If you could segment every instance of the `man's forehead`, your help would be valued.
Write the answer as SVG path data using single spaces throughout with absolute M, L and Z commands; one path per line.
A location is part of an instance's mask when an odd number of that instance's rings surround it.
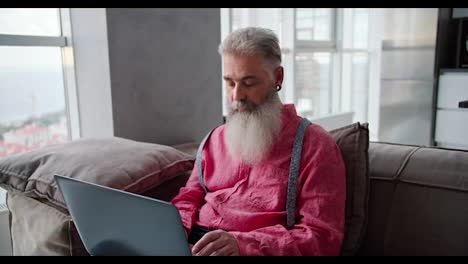
M 243 67 L 239 65 L 232 66 L 232 67 L 224 65 L 226 66 L 223 69 L 223 77 L 231 79 L 246 79 L 259 78 L 262 74 L 262 68 L 245 66 Z
M 254 79 L 264 78 L 267 69 L 264 61 L 260 57 L 256 56 L 238 56 L 226 54 L 224 58 L 223 77 L 226 77 L 228 79 L 238 80 L 249 79 L 256 78 Z

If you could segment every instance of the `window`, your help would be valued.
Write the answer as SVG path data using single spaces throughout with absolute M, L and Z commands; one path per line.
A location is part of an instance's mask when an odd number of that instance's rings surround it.
M 370 10 L 365 8 L 349 8 L 345 9 L 323 8 L 275 8 L 271 9 L 251 8 L 233 8 L 222 10 L 222 38 L 235 29 L 248 26 L 258 26 L 270 28 L 278 35 L 283 54 L 283 65 L 285 69 L 285 77 L 280 96 L 284 103 L 294 103 L 299 114 L 312 119 L 331 115 L 348 113 L 353 121 L 368 122 L 369 69 L 370 58 L 369 38 Z M 228 112 L 224 105 L 224 115 Z
M 342 39 L 341 46 L 338 50 L 341 70 L 339 75 L 340 83 L 340 93 L 341 97 L 340 104 L 340 110 L 346 112 L 353 112 L 353 121 L 369 122 L 368 113 L 369 75 L 369 9 L 357 8 L 352 9 L 342 9 Z
M 35 9 L 6 8 L 0 10 L 0 64 L 0 158 L 13 154 L 32 150 L 47 145 L 66 142 L 72 138 L 71 127 L 76 120 L 70 120 L 68 102 L 73 90 L 74 77 L 72 71 L 70 53 L 68 44 L 69 34 L 67 24 L 68 11 L 55 8 Z
M 295 28 L 296 34 L 296 39 L 299 41 L 333 41 L 334 37 L 333 36 L 333 10 L 329 8 L 299 8 L 295 11 L 296 13 L 296 24 Z
M 310 116 L 324 115 L 331 112 L 331 106 L 330 102 L 331 98 L 331 72 L 332 54 L 329 52 L 297 52 L 295 58 L 296 69 L 295 82 L 295 98 L 294 102 L 298 112 Z
M 60 20 L 58 9 L 54 8 L 35 9 L 31 8 L 5 8 L 0 11 L 0 30 L 1 34 L 23 35 L 38 36 L 61 36 L 61 31 Z

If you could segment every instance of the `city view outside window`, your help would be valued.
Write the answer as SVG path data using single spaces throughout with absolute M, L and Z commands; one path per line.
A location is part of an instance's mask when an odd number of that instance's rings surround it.
M 60 13 L 58 9 L 51 8 L 45 9 L 11 9 L 0 9 L 0 73 L 0 159 L 10 155 L 27 152 L 47 145 L 63 143 L 69 140 L 68 118 L 64 83 L 62 57 L 62 46 L 66 45 L 60 43 L 61 33 Z

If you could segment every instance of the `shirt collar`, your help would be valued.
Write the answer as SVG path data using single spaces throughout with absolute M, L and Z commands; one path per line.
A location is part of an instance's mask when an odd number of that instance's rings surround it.
M 283 107 L 282 112 L 287 115 L 290 116 L 296 116 L 297 114 L 294 104 L 283 104 Z

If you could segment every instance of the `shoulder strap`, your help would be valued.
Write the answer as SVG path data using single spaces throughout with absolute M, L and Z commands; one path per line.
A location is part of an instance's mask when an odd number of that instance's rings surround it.
M 299 172 L 303 141 L 306 129 L 312 123 L 305 118 L 303 118 L 296 131 L 291 158 L 290 170 L 288 183 L 287 196 L 286 210 L 287 214 L 287 228 L 290 229 L 294 226 L 295 220 L 295 209 L 297 193 L 297 180 Z M 203 174 L 203 170 L 201 165 L 202 157 L 202 152 L 206 141 L 210 136 L 215 129 L 213 129 L 208 133 L 202 141 L 197 151 L 196 158 L 196 163 L 198 174 L 198 179 L 201 186 L 205 192 L 208 192 L 204 181 Z
M 287 214 L 287 228 L 289 229 L 293 228 L 295 221 L 295 209 L 297 193 L 297 180 L 299 172 L 300 167 L 300 163 L 302 151 L 303 140 L 306 129 L 312 123 L 305 118 L 303 118 L 296 131 L 291 158 L 290 170 L 288 183 L 287 196 L 286 210 Z
M 198 175 L 198 179 L 201 186 L 205 192 L 206 193 L 208 192 L 203 178 L 203 171 L 201 162 L 202 160 L 202 154 L 204 146 L 204 145 L 211 134 L 216 128 L 214 128 L 208 133 L 202 141 L 198 148 L 196 155 L 196 159 L 195 163 L 197 167 Z

